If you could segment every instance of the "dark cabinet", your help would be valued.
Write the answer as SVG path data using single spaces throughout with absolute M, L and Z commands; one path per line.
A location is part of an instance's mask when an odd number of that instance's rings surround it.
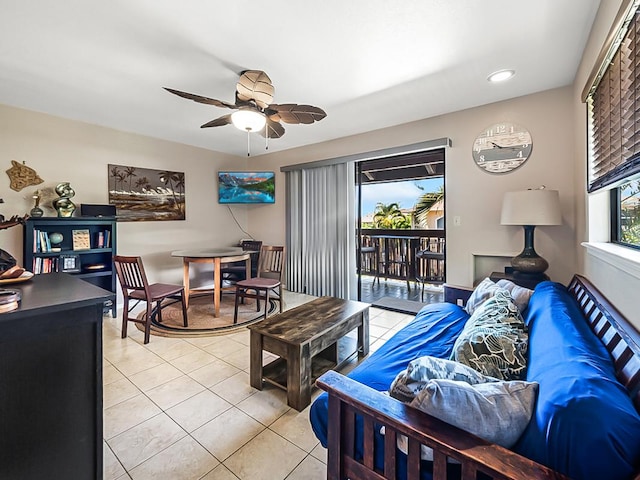
M 507 273 L 499 272 L 492 272 L 489 279 L 496 283 L 500 280 L 504 279 L 509 280 L 518 285 L 525 288 L 531 289 L 535 289 L 536 285 L 543 281 L 549 280 L 549 278 L 546 274 L 530 275 L 523 274 L 519 275 L 518 273 L 512 272 Z
M 112 258 L 116 253 L 116 217 L 74 217 L 70 218 L 42 217 L 27 219 L 24 228 L 24 267 L 37 275 L 58 272 L 65 272 L 111 292 L 112 296 L 105 303 L 105 309 L 109 309 L 114 319 L 116 315 L 116 276 Z
M 18 309 L 0 315 L 0 478 L 16 480 L 67 479 L 101 479 L 103 475 L 102 322 L 103 303 L 112 293 L 62 273 L 53 273 L 48 275 L 39 275 L 26 282 L 4 287 L 21 293 L 22 299 Z

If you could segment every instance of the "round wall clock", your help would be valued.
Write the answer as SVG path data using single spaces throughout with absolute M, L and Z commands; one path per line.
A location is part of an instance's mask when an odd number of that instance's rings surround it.
M 502 122 L 487 127 L 474 141 L 472 153 L 475 163 L 484 170 L 491 173 L 507 173 L 521 166 L 531 154 L 532 148 L 532 138 L 528 130 L 516 124 L 509 122 Z

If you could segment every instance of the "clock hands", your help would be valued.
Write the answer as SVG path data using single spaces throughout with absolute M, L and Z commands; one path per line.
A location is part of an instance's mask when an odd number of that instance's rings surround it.
M 515 150 L 519 150 L 519 147 L 503 146 L 499 145 L 496 143 L 492 141 L 490 143 L 495 147 L 499 148 L 497 149 Z

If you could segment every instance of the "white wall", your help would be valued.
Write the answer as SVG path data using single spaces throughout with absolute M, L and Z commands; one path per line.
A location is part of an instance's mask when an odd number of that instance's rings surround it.
M 520 252 L 524 244 L 522 227 L 500 226 L 499 219 L 502 199 L 504 192 L 546 185 L 548 189 L 559 189 L 563 213 L 563 225 L 556 227 L 541 227 L 536 230 L 536 250 L 551 263 L 548 273 L 552 279 L 566 283 L 577 269 L 575 250 L 575 199 L 572 88 L 566 87 L 454 113 L 351 137 L 258 157 L 249 161 L 277 171 L 277 205 L 249 211 L 248 221 L 257 237 L 269 242 L 280 243 L 285 242 L 284 174 L 278 171 L 281 166 L 307 162 L 414 143 L 444 137 L 451 138 L 453 146 L 446 151 L 447 282 L 470 286 L 477 274 L 474 270 L 474 253 L 511 257 Z M 513 121 L 529 129 L 534 143 L 532 155 L 524 165 L 511 173 L 499 175 L 489 174 L 476 166 L 471 155 L 472 144 L 476 136 L 487 126 L 505 120 Z M 461 226 L 453 226 L 453 216 L 461 216 Z
M 181 259 L 171 257 L 170 251 L 191 247 L 226 246 L 234 244 L 246 236 L 235 224 L 226 206 L 217 203 L 217 170 L 222 169 L 245 169 L 246 159 L 188 146 L 0 105 L 0 165 L 10 168 L 11 160 L 24 161 L 39 174 L 45 183 L 27 187 L 17 193 L 9 188 L 9 179 L 6 175 L 0 195 L 6 203 L 0 205 L 0 212 L 7 217 L 28 213 L 34 204 L 31 196 L 36 189 L 52 188 L 62 181 L 69 181 L 75 190 L 74 203 L 108 203 L 107 164 L 114 164 L 184 172 L 186 187 L 186 221 L 118 222 L 118 252 L 127 255 L 142 255 L 151 281 L 182 283 Z M 22 262 L 22 227 L 14 227 L 0 232 L 0 246 Z M 233 210 L 244 229 L 250 231 L 247 225 L 247 209 L 241 206 L 232 206 Z M 46 216 L 56 216 L 49 201 L 42 204 Z M 211 275 L 202 270 L 203 281 Z

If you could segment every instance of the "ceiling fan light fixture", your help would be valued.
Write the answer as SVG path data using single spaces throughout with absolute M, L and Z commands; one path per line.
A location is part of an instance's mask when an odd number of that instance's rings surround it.
M 266 117 L 261 113 L 254 110 L 241 109 L 231 114 L 231 120 L 234 126 L 240 130 L 248 132 L 256 132 L 262 130 L 266 123 Z
M 515 75 L 515 71 L 510 69 L 505 69 L 507 70 L 502 70 L 491 73 L 487 78 L 488 82 L 495 83 L 505 81 L 511 78 Z

